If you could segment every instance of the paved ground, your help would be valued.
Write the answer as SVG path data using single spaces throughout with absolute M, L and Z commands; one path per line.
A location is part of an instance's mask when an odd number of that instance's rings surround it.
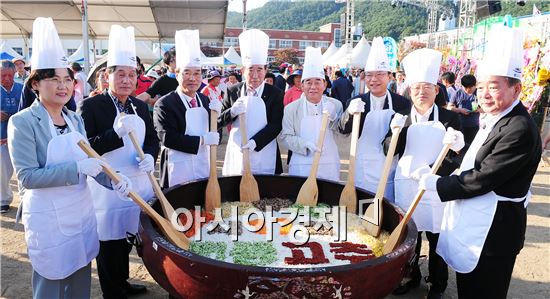
M 517 259 L 509 292 L 509 298 L 550 298 L 550 175 L 550 165 L 544 168 L 541 164 L 533 182 L 532 191 L 534 195 L 528 208 L 528 223 L 525 246 Z M 5 298 L 31 298 L 31 268 L 26 251 L 22 224 L 15 224 L 15 211 L 20 199 L 16 197 L 9 213 L 0 215 L 1 233 L 0 297 Z M 159 287 L 149 274 L 134 250 L 130 258 L 130 276 L 132 282 L 144 284 L 150 290 L 144 295 L 133 298 L 167 298 L 167 293 Z M 427 285 L 422 284 L 418 289 L 404 296 L 391 296 L 387 298 L 425 298 Z M 101 298 L 96 266 L 94 261 L 92 277 L 92 298 Z M 455 276 L 451 270 L 449 276 L 449 285 L 444 298 L 457 298 Z M 338 138 L 341 159 L 349 157 L 349 138 Z M 221 168 L 225 146 L 221 145 L 218 152 L 218 172 Z M 342 160 L 342 179 L 346 179 L 347 173 L 347 160 Z M 422 273 L 427 276 L 427 261 L 422 258 Z M 423 242 L 423 255 L 427 254 L 427 243 Z

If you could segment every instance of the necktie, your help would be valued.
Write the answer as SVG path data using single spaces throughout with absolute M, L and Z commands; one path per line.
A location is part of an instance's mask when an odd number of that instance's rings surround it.
M 247 91 L 247 95 L 250 96 L 257 96 L 257 94 L 256 90 L 252 88 L 248 88 Z
M 193 108 L 197 107 L 197 103 L 196 98 L 192 98 L 190 101 L 191 108 Z

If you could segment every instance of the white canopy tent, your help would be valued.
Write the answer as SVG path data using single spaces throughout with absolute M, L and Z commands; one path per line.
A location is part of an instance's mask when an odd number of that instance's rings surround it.
M 0 58 L 1 60 L 8 59 L 6 60 L 11 60 L 14 58 L 18 58 L 22 57 L 21 55 L 14 50 L 9 46 L 7 45 L 5 41 L 2 41 L 0 44 Z
M 32 25 L 35 18 L 42 16 L 52 16 L 60 37 L 64 39 L 108 39 L 111 25 L 116 24 L 135 27 L 135 40 L 147 40 L 151 42 L 168 42 L 173 41 L 176 30 L 187 29 L 198 29 L 201 33 L 201 39 L 208 41 L 223 41 L 228 5 L 228 0 L 210 0 L 206 1 L 194 0 L 91 0 L 2 0 L 0 11 L 0 38 L 20 38 L 29 39 L 32 34 Z M 28 57 L 29 49 L 24 49 L 24 55 Z
M 325 51 L 322 55 L 323 63 L 325 64 L 328 60 L 329 57 L 333 55 L 338 51 L 338 47 L 335 46 L 334 42 L 332 42 L 328 48 Z
M 348 64 L 348 58 L 351 53 L 352 49 L 352 47 L 350 44 L 346 44 L 341 46 L 337 52 L 330 56 L 324 64 L 326 65 L 333 66 L 346 67 Z
M 70 56 L 68 57 L 68 61 L 71 62 L 77 62 L 81 63 L 84 62 L 85 59 L 84 54 L 83 43 L 81 43 L 77 50 Z M 94 59 L 94 54 L 92 49 L 90 46 L 90 55 L 90 64 L 93 64 L 95 60 Z
M 351 56 L 351 62 L 350 67 L 357 68 L 364 68 L 370 51 L 370 46 L 367 40 L 363 37 L 362 37 L 358 44 L 353 48 Z
M 230 46 L 226 52 L 224 56 L 225 60 L 224 61 L 226 65 L 242 65 L 242 61 L 241 57 L 237 52 L 233 46 Z

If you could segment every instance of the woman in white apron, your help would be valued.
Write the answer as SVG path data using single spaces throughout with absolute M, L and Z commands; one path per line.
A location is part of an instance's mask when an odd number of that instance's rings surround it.
M 453 149 L 458 152 L 464 145 L 462 136 L 462 143 L 452 137 L 463 135 L 459 132 L 454 130 L 460 128 L 458 115 L 434 104 L 436 95 L 439 91 L 436 84 L 440 61 L 441 53 L 434 50 L 413 52 L 404 60 L 405 70 L 411 81 L 410 87 L 413 106 L 409 111 L 401 112 L 407 114 L 406 120 L 401 114 L 396 114 L 392 120 L 390 127 L 399 127 L 403 128 L 400 134 L 397 151 L 400 158 L 397 164 L 395 175 L 395 202 L 402 210 L 407 211 L 418 189 L 418 180 L 421 174 L 430 171 L 430 166 L 434 163 L 444 146 L 444 142 L 453 144 Z M 409 281 L 395 290 L 393 294 L 404 294 L 411 288 L 420 285 L 421 275 L 417 260 L 420 254 L 422 239 L 422 232 L 425 232 L 429 243 L 429 279 L 431 286 L 427 298 L 440 298 L 447 286 L 448 273 L 447 266 L 441 257 L 435 253 L 445 206 L 435 191 L 426 191 L 415 210 L 412 217 L 419 231 L 415 257 Z M 449 173 L 456 169 L 456 164 L 448 160 L 443 162 L 440 172 Z M 418 55 L 427 58 L 424 62 Z M 447 157 L 451 157 L 455 154 L 451 153 Z
M 63 107 L 73 93 L 73 73 L 67 68 L 48 68 L 49 64 L 34 60 L 40 54 L 34 54 L 33 58 L 33 70 L 26 84 L 38 93 L 38 99 L 31 106 L 10 118 L 9 127 L 9 145 L 20 188 L 24 193 L 22 200 L 22 210 L 28 254 L 33 268 L 33 298 L 90 298 L 91 261 L 98 253 L 99 245 L 91 191 L 86 180 L 86 176 L 92 176 L 106 188 L 111 188 L 111 182 L 105 174 L 101 173 L 103 162 L 97 159 L 90 158 L 78 147 L 77 142 L 86 139 L 83 121 L 79 116 Z M 122 175 L 122 181 L 114 187 L 121 196 L 127 195 L 128 179 Z M 51 19 L 40 18 L 35 23 L 35 29 L 38 22 L 45 26 L 53 26 Z M 54 59 L 55 52 L 50 54 L 50 59 Z M 41 47 L 33 47 L 38 52 Z

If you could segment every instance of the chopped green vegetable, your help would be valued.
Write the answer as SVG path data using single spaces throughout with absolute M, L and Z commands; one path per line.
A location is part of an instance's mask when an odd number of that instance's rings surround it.
M 227 244 L 225 242 L 203 241 L 195 241 L 190 244 L 189 250 L 194 253 L 202 256 L 219 260 L 225 260 L 227 248 Z
M 247 265 L 254 266 L 265 266 L 271 264 L 277 260 L 277 252 L 275 248 L 271 242 L 246 242 L 238 241 L 233 243 L 233 247 L 229 254 L 233 258 L 233 262 L 237 264 Z

